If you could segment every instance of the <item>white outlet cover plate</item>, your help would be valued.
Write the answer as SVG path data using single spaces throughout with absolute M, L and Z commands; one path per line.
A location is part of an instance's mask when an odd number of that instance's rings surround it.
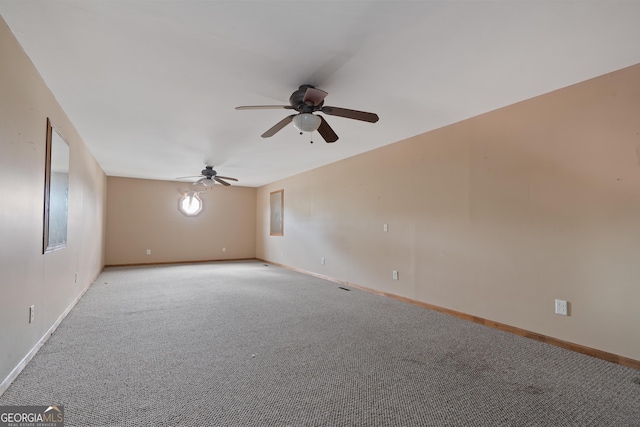
M 555 302 L 555 313 L 561 315 L 568 315 L 568 305 L 567 301 L 558 299 L 556 299 Z

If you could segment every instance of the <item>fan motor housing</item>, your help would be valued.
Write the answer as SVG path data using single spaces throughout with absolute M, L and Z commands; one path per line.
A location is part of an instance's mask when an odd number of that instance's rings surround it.
M 216 171 L 214 171 L 212 167 L 207 167 L 201 171 L 201 174 L 206 177 L 210 177 L 209 178 L 216 175 Z
M 292 93 L 289 99 L 290 104 L 293 108 L 302 113 L 307 113 L 312 112 L 321 108 L 324 103 L 324 99 L 316 106 L 304 104 L 303 100 L 306 92 L 308 88 L 315 88 L 311 85 L 301 85 L 299 89 Z

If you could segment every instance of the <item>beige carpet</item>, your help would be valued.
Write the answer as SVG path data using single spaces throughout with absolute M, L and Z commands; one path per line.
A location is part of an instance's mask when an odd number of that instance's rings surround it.
M 134 268 L 107 268 L 0 400 L 0 405 L 65 405 L 66 426 L 545 426 L 640 426 L 640 372 L 620 366 L 363 291 L 340 289 L 340 285 L 258 262 L 237 262 Z

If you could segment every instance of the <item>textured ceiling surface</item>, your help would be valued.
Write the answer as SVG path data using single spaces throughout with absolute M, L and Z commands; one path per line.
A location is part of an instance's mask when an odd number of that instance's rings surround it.
M 107 175 L 169 180 L 199 173 L 205 164 L 214 165 L 219 174 L 239 178 L 238 185 L 257 186 L 351 156 L 640 62 L 640 2 L 592 1 L 290 1 L 0 0 L 1 14 Z M 381 119 L 374 124 L 332 116 L 324 116 L 341 139 L 328 145 L 317 133 L 300 135 L 291 124 L 267 140 L 259 136 L 292 111 L 288 110 L 234 110 L 237 105 L 288 104 L 288 97 L 302 84 L 311 84 L 328 92 L 325 105 L 375 112 Z

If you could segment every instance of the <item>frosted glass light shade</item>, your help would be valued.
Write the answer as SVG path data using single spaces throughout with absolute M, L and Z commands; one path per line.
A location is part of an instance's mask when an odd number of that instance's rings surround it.
M 214 181 L 213 179 L 204 179 L 201 181 L 204 186 L 207 187 L 213 186 L 215 182 Z
M 321 117 L 317 116 L 310 113 L 302 113 L 293 117 L 293 123 L 295 127 L 299 130 L 303 132 L 312 132 L 317 130 L 321 123 Z

